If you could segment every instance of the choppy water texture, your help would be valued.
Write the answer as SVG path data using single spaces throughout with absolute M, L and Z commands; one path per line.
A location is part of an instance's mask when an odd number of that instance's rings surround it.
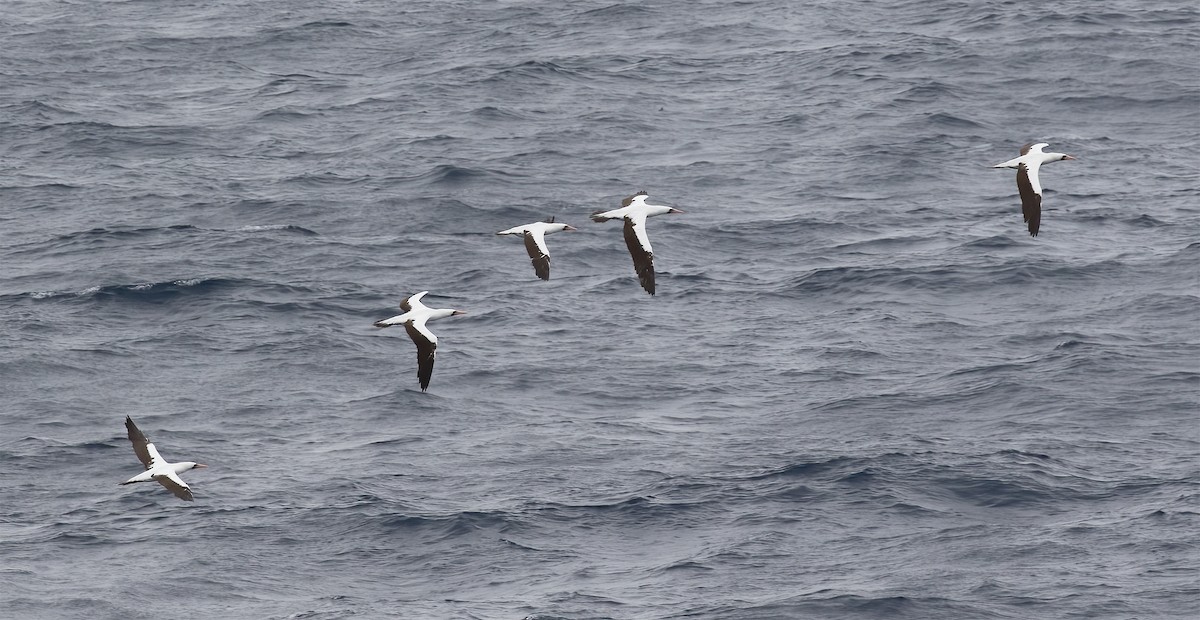
M 1195 2 L 1066 0 L 1050 3 L 952 1 L 348 2 L 49 1 L 5 2 L 0 24 L 0 610 L 4 618 L 465 618 L 504 620 L 859 618 L 1190 618 L 1200 614 L 1200 429 L 1200 20 Z M 659 294 L 640 291 L 617 223 L 593 224 L 585 216 L 639 190 L 688 213 L 651 219 Z M 442 340 L 430 392 L 418 391 L 415 349 L 403 331 L 373 329 L 408 293 L 430 289 L 429 304 L 470 313 L 431 324 Z M 130 414 L 169 459 L 208 462 L 210 469 L 187 473 L 197 501 L 184 504 L 156 485 L 115 486 L 140 469 L 121 426 Z M 1013 171 L 989 169 L 1035 139 L 1080 158 L 1043 167 L 1046 212 L 1036 240 L 1024 231 Z M 551 236 L 552 280 L 537 281 L 520 241 L 492 233 L 553 215 L 582 230 Z

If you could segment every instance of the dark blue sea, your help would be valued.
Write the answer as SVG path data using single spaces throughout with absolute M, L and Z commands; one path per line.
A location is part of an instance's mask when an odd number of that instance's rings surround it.
M 1187 0 L 911 0 L 387 1 L 10 0 L 0 5 L 0 619 L 432 619 L 436 620 L 1147 619 L 1200 617 L 1200 6 Z M 651 218 L 658 294 L 641 290 L 618 223 L 587 220 L 637 191 L 687 213 Z M 416 349 L 404 330 L 371 327 L 422 289 L 428 305 L 468 312 L 428 324 L 441 340 L 429 392 L 418 387 Z M 155 484 L 117 486 L 142 470 L 123 429 L 128 414 L 170 460 L 208 463 L 183 475 L 196 497 L 187 504 Z M 1041 234 L 1027 234 L 1013 170 L 991 169 L 1039 140 L 1078 159 L 1045 164 Z M 537 280 L 520 240 L 493 233 L 553 216 L 581 230 L 551 235 L 552 279 Z

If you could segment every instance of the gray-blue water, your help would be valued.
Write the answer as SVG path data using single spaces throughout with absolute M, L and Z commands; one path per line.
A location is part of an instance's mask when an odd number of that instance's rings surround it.
M 523 619 L 1192 618 L 1200 611 L 1200 14 L 1194 1 L 812 1 L 262 1 L 5 1 L 0 20 L 0 618 L 311 618 Z M 651 219 L 659 294 L 641 291 L 618 225 L 586 219 L 637 190 L 688 213 Z M 403 330 L 371 327 L 420 289 L 430 305 L 469 311 L 429 325 L 442 339 L 429 393 L 417 387 L 415 348 Z M 141 470 L 122 426 L 130 414 L 168 458 L 211 465 L 185 474 L 197 500 L 186 504 L 155 484 L 116 486 Z M 1045 214 L 1036 240 L 1025 231 L 1013 171 L 990 169 L 1033 140 L 1079 158 L 1042 167 Z M 553 216 L 582 230 L 550 236 L 552 279 L 537 280 L 520 241 L 493 232 Z

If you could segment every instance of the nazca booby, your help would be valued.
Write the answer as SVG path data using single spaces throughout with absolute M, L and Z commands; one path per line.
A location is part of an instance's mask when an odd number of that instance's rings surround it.
M 646 221 L 648 217 L 676 213 L 685 213 L 681 210 L 665 206 L 647 204 L 645 201 L 648 195 L 644 190 L 622 200 L 622 207 L 614 210 L 593 212 L 591 219 L 596 222 L 602 222 L 612 219 L 624 219 L 624 237 L 633 261 L 636 273 L 643 288 L 652 296 L 655 292 L 655 277 L 653 265 L 653 250 L 646 231 Z
M 1062 153 L 1053 152 L 1047 153 L 1042 151 L 1050 144 L 1042 142 L 1025 145 L 1020 152 L 1020 156 L 994 166 L 994 168 L 1017 168 L 1017 184 L 1022 203 L 1022 210 L 1030 235 L 1036 237 L 1040 228 L 1042 189 L 1039 179 L 1039 169 L 1042 164 L 1063 160 L 1076 160 L 1073 156 Z
M 543 222 L 537 222 L 504 230 L 496 233 L 498 235 L 516 235 L 523 236 L 525 245 L 537 276 L 543 280 L 549 280 L 550 262 L 550 256 L 545 240 L 545 235 L 563 231 L 576 231 L 577 229 L 564 223 L 555 223 L 553 217 Z
M 208 466 L 194 462 L 169 463 L 162 458 L 155 447 L 138 428 L 128 415 L 125 422 L 129 439 L 138 458 L 146 470 L 119 485 L 150 481 L 157 481 L 182 500 L 193 501 L 193 495 L 190 488 L 179 476 L 182 472 L 197 468 L 203 468 Z
M 404 313 L 374 323 L 375 327 L 384 328 L 403 323 L 408 334 L 416 346 L 418 355 L 418 377 L 422 391 L 426 391 L 431 378 L 438 338 L 426 326 L 427 321 L 465 314 L 465 311 L 453 309 L 436 309 L 425 306 L 421 300 L 429 291 L 422 291 L 403 300 L 399 306 Z

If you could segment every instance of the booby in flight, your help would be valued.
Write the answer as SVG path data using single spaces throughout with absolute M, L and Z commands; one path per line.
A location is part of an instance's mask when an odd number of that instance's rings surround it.
M 1075 160 L 1076 158 L 1067 154 L 1054 152 L 1047 153 L 1042 150 L 1050 145 L 1046 143 L 1031 143 L 1021 148 L 1021 156 L 993 166 L 995 168 L 1017 168 L 1017 184 L 1022 203 L 1022 210 L 1030 235 L 1036 237 L 1040 227 L 1042 190 L 1039 178 L 1039 169 L 1042 164 L 1061 160 Z
M 622 208 L 614 210 L 594 212 L 591 216 L 592 221 L 602 222 L 612 219 L 624 219 L 624 237 L 642 287 L 652 296 L 655 292 L 655 278 L 653 264 L 653 250 L 646 231 L 646 218 L 653 216 L 674 213 L 684 213 L 682 210 L 665 206 L 647 204 L 645 201 L 648 195 L 644 190 L 622 200 Z
M 146 469 L 142 473 L 119 484 L 124 485 L 140 482 L 157 481 L 182 500 L 193 501 L 193 495 L 190 488 L 179 476 L 182 472 L 197 468 L 207 467 L 206 465 L 193 462 L 170 463 L 161 457 L 155 447 L 137 427 L 128 415 L 125 422 L 129 439 L 137 456 Z
M 546 221 L 529 224 L 508 229 L 495 234 L 500 235 L 519 235 L 524 237 L 524 242 L 537 276 L 543 280 L 549 280 L 550 262 L 549 252 L 545 242 L 545 235 L 562 231 L 573 231 L 578 230 L 564 223 L 555 223 L 553 216 Z
M 418 355 L 418 377 L 422 391 L 426 391 L 431 378 L 438 338 L 426 326 L 427 321 L 466 313 L 465 311 L 452 309 L 434 309 L 426 306 L 419 300 L 429 292 L 422 291 L 407 298 L 401 302 L 400 307 L 403 313 L 374 323 L 375 327 L 383 328 L 403 323 L 409 336 L 417 347 Z

